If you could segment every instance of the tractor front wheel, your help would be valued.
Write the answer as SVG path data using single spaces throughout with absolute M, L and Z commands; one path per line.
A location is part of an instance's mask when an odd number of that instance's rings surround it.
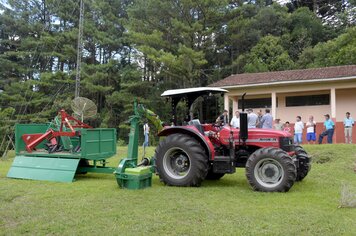
M 311 168 L 311 160 L 306 151 L 300 146 L 296 146 L 295 149 L 295 155 L 297 159 L 298 164 L 297 167 L 297 176 L 296 181 L 301 181 L 306 177 L 309 172 Z
M 202 181 L 205 179 L 208 171 L 208 159 L 204 149 L 196 139 L 187 135 L 181 134 L 172 134 L 161 141 L 156 150 L 155 155 L 156 170 L 162 182 L 168 185 L 175 186 L 200 186 Z
M 270 192 L 287 192 L 293 185 L 296 179 L 297 174 L 297 170 L 293 160 L 286 152 L 280 149 L 276 148 L 261 148 L 254 152 L 249 158 L 246 164 L 246 176 L 249 182 L 253 189 L 257 191 Z

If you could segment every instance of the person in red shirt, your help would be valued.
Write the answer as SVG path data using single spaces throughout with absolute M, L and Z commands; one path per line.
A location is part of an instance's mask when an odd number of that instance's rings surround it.
M 291 133 L 291 129 L 290 124 L 287 120 L 284 125 L 283 131 L 290 133 Z

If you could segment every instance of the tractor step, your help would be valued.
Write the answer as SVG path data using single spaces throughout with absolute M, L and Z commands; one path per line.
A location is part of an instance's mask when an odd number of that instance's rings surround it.
M 73 182 L 74 178 L 80 159 L 51 158 L 26 156 L 16 156 L 8 173 L 6 177 L 13 178 L 25 179 L 38 180 L 53 181 L 60 182 Z
M 235 173 L 236 169 L 234 162 L 234 160 L 229 156 L 215 156 L 213 163 L 213 172 L 216 173 L 225 173 L 230 174 Z

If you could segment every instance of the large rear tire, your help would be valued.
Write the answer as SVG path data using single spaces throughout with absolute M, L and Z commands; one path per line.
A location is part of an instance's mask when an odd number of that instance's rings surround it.
M 202 181 L 204 180 L 208 172 L 208 159 L 204 149 L 197 140 L 190 136 L 182 134 L 172 134 L 162 140 L 156 149 L 155 153 L 156 169 L 161 181 L 167 185 L 176 186 L 200 186 Z
M 311 159 L 308 155 L 306 151 L 300 146 L 296 146 L 295 149 L 295 155 L 297 159 L 298 163 L 297 168 L 297 176 L 296 181 L 302 181 L 307 175 L 311 169 Z
M 276 148 L 261 148 L 256 151 L 251 155 L 247 161 L 246 166 L 246 176 L 251 186 L 255 191 L 270 192 L 287 192 L 293 185 L 296 179 L 297 174 L 297 170 L 293 160 L 286 152 L 280 149 Z

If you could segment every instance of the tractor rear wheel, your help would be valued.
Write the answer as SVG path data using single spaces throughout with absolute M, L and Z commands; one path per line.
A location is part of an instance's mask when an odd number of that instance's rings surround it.
M 297 159 L 298 163 L 297 168 L 297 176 L 296 181 L 301 181 L 306 177 L 309 172 L 311 168 L 311 160 L 306 151 L 300 146 L 296 146 L 295 149 L 295 155 Z
M 225 174 L 223 173 L 215 173 L 213 172 L 213 168 L 212 166 L 209 170 L 205 179 L 210 180 L 218 180 L 222 178 Z
M 172 134 L 162 140 L 156 149 L 155 154 L 156 169 L 161 181 L 167 185 L 176 186 L 200 186 L 202 181 L 205 179 L 208 171 L 208 159 L 204 149 L 197 140 L 190 136 L 182 134 Z
M 246 176 L 252 188 L 257 191 L 270 192 L 287 192 L 293 185 L 296 179 L 297 174 L 297 170 L 293 160 L 286 152 L 280 149 L 276 148 L 261 148 L 256 151 L 251 155 L 247 161 L 246 166 Z

